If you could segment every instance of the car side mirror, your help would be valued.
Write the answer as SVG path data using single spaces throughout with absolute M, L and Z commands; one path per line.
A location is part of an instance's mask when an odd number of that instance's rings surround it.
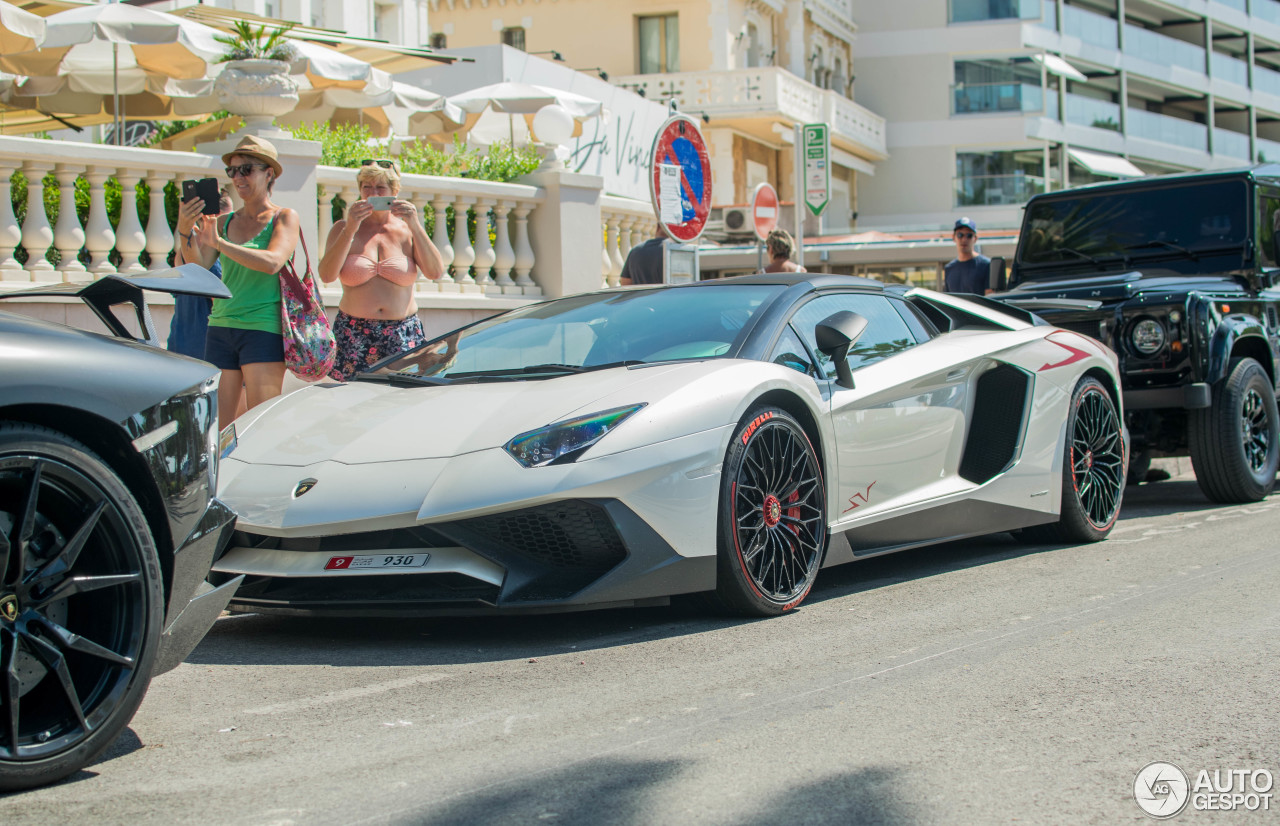
M 995 292 L 1001 292 L 1005 291 L 1007 287 L 1006 272 L 1006 258 L 998 256 L 990 259 L 989 278 L 989 289 Z
M 829 316 L 815 326 L 815 339 L 819 351 L 831 357 L 835 363 L 837 371 L 837 384 L 847 389 L 854 389 L 854 380 L 847 359 L 849 349 L 865 331 L 869 321 L 866 318 L 850 311 L 840 311 Z

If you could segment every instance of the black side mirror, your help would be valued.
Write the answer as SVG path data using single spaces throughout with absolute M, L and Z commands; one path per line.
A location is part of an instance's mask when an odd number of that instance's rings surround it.
M 841 311 L 830 315 L 815 326 L 815 336 L 818 350 L 831 357 L 835 363 L 837 371 L 837 383 L 842 387 L 849 389 L 854 387 L 852 372 L 847 361 L 847 355 L 850 348 L 866 330 L 868 319 L 850 311 Z
M 1001 292 L 1005 291 L 1007 287 L 1006 274 L 1006 259 L 998 256 L 990 259 L 989 280 L 989 289 L 995 292 Z

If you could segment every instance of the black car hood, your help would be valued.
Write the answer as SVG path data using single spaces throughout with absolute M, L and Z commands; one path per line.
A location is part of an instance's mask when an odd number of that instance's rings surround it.
M 139 343 L 80 330 L 0 310 L 0 406 L 34 404 L 79 407 L 118 423 L 218 374 L 212 365 Z
M 1245 288 L 1231 277 L 1206 275 L 1192 276 L 1156 269 L 1141 271 L 1020 282 L 1013 290 L 990 297 L 1001 299 L 1012 299 L 1032 297 L 1050 297 L 1099 300 L 1106 302 L 1126 300 L 1141 293 L 1172 292 L 1182 293 L 1198 290 L 1220 293 L 1245 293 Z

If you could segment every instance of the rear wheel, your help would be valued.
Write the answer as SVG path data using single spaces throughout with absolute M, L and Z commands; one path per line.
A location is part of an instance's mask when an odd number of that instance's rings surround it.
M 736 429 L 724 465 L 719 506 L 718 567 L 716 598 L 722 606 L 735 613 L 750 616 L 775 616 L 796 607 L 808 594 L 823 560 L 827 538 L 824 485 L 817 456 L 805 432 L 789 414 L 773 406 L 751 410 Z
M 0 790 L 14 790 L 53 782 L 85 766 L 112 743 L 132 717 L 147 688 L 162 623 L 162 590 L 157 552 L 141 510 L 118 476 L 85 446 L 54 431 L 26 424 L 0 424 Z
M 1101 541 L 1110 533 L 1118 516 L 1126 477 L 1124 436 L 1120 419 L 1110 395 L 1097 379 L 1085 377 L 1077 385 L 1072 397 L 1064 454 L 1060 519 L 1055 523 L 1023 529 L 1020 538 L 1033 542 L 1056 543 L 1079 543 Z
M 1277 405 L 1271 380 L 1260 364 L 1251 357 L 1231 360 L 1227 376 L 1214 387 L 1211 408 L 1190 411 L 1189 422 L 1190 451 L 1198 485 L 1211 501 L 1226 503 L 1259 502 L 1273 490 L 1280 456 Z

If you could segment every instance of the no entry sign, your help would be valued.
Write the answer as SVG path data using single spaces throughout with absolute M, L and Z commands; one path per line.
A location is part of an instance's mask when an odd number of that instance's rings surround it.
M 651 198 L 660 223 L 672 239 L 684 243 L 692 242 L 700 236 L 705 226 L 711 205 L 712 185 L 708 150 L 695 121 L 683 115 L 674 115 L 662 126 L 656 137 L 651 157 Z
M 765 241 L 769 233 L 778 226 L 779 214 L 779 202 L 777 192 L 771 184 L 766 182 L 758 185 L 755 190 L 752 200 L 752 213 L 755 234 L 759 240 Z

